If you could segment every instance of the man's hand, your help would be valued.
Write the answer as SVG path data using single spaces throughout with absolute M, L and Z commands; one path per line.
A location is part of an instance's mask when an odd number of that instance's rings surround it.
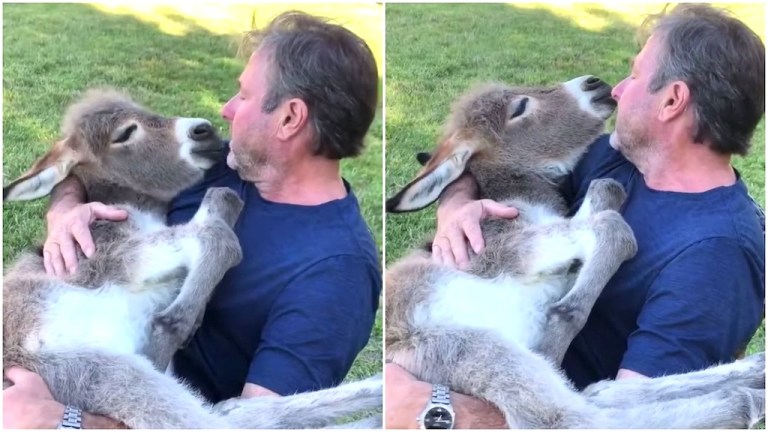
M 390 363 L 385 365 L 384 373 L 385 377 L 385 404 L 386 408 L 385 419 L 385 429 L 416 429 L 420 427 L 417 417 L 422 413 L 431 397 L 432 388 L 430 384 L 419 381 L 412 375 L 397 365 Z
M 488 199 L 481 200 L 455 200 L 450 204 L 446 203 L 438 208 L 437 217 L 438 224 L 436 234 L 432 246 L 432 257 L 435 262 L 465 268 L 469 263 L 468 243 L 476 254 L 481 254 L 485 246 L 480 225 L 481 220 L 490 217 L 496 217 L 510 219 L 518 216 L 518 210 Z
M 33 372 L 14 366 L 5 371 L 5 378 L 11 381 L 15 384 L 3 391 L 3 427 L 7 429 L 55 429 L 62 420 L 65 406 L 55 401 L 49 389 L 41 377 Z
M 47 215 L 48 234 L 43 249 L 45 270 L 48 274 L 60 277 L 65 276 L 67 272 L 74 274 L 78 266 L 76 248 L 78 244 L 88 258 L 94 253 L 95 248 L 90 231 L 90 224 L 98 219 L 117 221 L 127 219 L 127 211 L 95 202 L 90 203 L 69 205 L 62 203 L 57 207 L 50 210 Z

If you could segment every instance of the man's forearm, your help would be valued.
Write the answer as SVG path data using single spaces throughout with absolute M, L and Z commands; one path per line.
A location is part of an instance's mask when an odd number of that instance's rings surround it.
M 502 413 L 494 405 L 480 399 L 458 393 L 452 392 L 451 395 L 456 416 L 456 423 L 455 427 L 461 429 L 506 429 L 507 425 Z
M 446 188 L 441 194 L 438 203 L 438 212 L 445 210 L 451 211 L 449 210 L 466 202 L 477 198 L 478 190 L 477 184 L 473 177 L 469 174 L 463 174 L 462 176 Z
M 47 215 L 51 215 L 57 213 L 63 213 L 79 204 L 86 202 L 86 194 L 85 189 L 77 178 L 71 175 L 54 187 L 50 197 Z

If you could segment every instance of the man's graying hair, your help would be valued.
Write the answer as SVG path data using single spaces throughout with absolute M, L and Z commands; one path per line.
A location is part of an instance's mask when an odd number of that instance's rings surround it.
M 722 154 L 747 154 L 752 134 L 765 111 L 765 47 L 759 37 L 743 23 L 725 11 L 706 5 L 680 4 L 670 12 L 651 16 L 642 24 L 638 42 L 644 42 L 652 35 L 661 42 L 657 70 L 648 88 L 653 94 L 674 80 L 680 80 L 686 83 L 690 90 L 695 119 L 693 134 L 694 142 L 710 141 L 712 150 Z
M 285 99 L 298 98 L 304 101 L 308 107 L 310 124 L 314 126 L 314 153 L 332 159 L 337 159 L 359 155 L 364 145 L 364 138 L 375 116 L 378 90 L 378 71 L 372 52 L 362 39 L 347 29 L 301 12 L 292 11 L 284 13 L 273 19 L 265 29 L 249 31 L 242 40 L 240 54 L 249 54 L 261 49 L 268 50 L 271 61 L 268 89 L 262 108 L 266 112 L 273 112 Z

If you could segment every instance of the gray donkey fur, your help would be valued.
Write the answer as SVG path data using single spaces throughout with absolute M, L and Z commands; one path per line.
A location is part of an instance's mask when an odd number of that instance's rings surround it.
M 468 93 L 455 104 L 437 148 L 429 157 L 417 157 L 426 165 L 418 177 L 387 202 L 389 212 L 416 211 L 437 199 L 441 191 L 467 170 L 477 181 L 481 198 L 489 198 L 520 209 L 519 216 L 512 220 L 486 220 L 481 226 L 487 247 L 481 255 L 471 254 L 469 268 L 464 271 L 432 262 L 429 251 L 417 250 L 390 266 L 386 274 L 386 321 L 385 338 L 387 358 L 425 381 L 446 384 L 454 390 L 490 401 L 501 410 L 510 428 L 716 428 L 749 427 L 764 416 L 765 353 L 702 371 L 645 380 L 599 382 L 578 394 L 558 368 L 568 347 L 584 324 L 599 294 L 622 262 L 634 256 L 637 247 L 633 232 L 618 212 L 626 197 L 621 185 L 610 179 L 593 180 L 582 205 L 574 218 L 565 219 L 566 205 L 556 186 L 600 133 L 615 107 L 610 86 L 594 77 L 581 77 L 551 88 L 513 88 L 503 85 L 488 85 Z
M 5 366 L 19 365 L 41 374 L 57 401 L 121 421 L 131 428 L 317 428 L 331 426 L 340 418 L 381 407 L 381 380 L 376 378 L 348 384 L 331 389 L 279 398 L 231 399 L 212 406 L 180 381 L 164 373 L 175 351 L 185 343 L 200 325 L 207 301 L 226 271 L 240 261 L 243 253 L 232 229 L 244 204 L 230 188 L 209 188 L 198 211 L 188 224 L 166 227 L 165 216 L 169 201 L 182 190 L 198 182 L 226 148 L 206 119 L 164 118 L 151 113 L 118 92 L 94 89 L 69 109 L 63 123 L 63 138 L 25 174 L 4 188 L 4 200 L 29 200 L 48 195 L 55 185 L 72 173 L 84 186 L 89 199 L 124 208 L 130 215 L 126 222 L 97 221 L 91 228 L 96 250 L 92 258 L 81 260 L 77 273 L 60 279 L 46 274 L 40 253 L 24 253 L 5 275 L 3 291 L 3 358 Z M 374 427 L 381 421 L 375 418 L 351 426 Z

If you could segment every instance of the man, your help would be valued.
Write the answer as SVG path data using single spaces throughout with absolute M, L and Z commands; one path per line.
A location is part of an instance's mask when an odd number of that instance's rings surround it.
M 637 236 L 639 253 L 622 265 L 597 302 L 584 329 L 574 340 L 561 366 L 578 389 L 603 379 L 638 379 L 701 369 L 718 362 L 729 362 L 744 348 L 762 320 L 764 299 L 764 235 L 758 210 L 748 195 L 746 187 L 730 163 L 731 154 L 746 154 L 752 134 L 764 111 L 765 48 L 760 39 L 741 22 L 709 6 L 681 6 L 655 20 L 649 37 L 634 61 L 630 75 L 614 87 L 613 96 L 618 103 L 615 132 L 595 142 L 562 188 L 574 214 L 580 205 L 591 179 L 609 177 L 622 182 L 630 197 L 621 212 Z M 474 182 L 465 178 L 445 193 L 438 209 L 438 232 L 432 248 L 435 261 L 462 266 L 467 262 L 466 241 L 477 252 L 483 251 L 479 220 L 488 216 L 515 217 L 516 211 L 487 200 L 473 202 Z M 419 382 L 395 365 L 386 366 L 387 428 L 418 427 L 417 419 L 429 400 L 432 384 Z M 491 404 L 452 392 L 457 427 L 490 428 L 505 427 L 505 419 Z
M 375 244 L 349 185 L 340 176 L 340 159 L 358 155 L 377 108 L 378 71 L 372 54 L 364 41 L 344 28 L 301 13 L 286 13 L 274 19 L 264 31 L 247 34 L 246 45 L 253 51 L 239 80 L 239 92 L 222 107 L 221 114 L 230 123 L 231 139 L 226 160 L 209 171 L 202 183 L 178 196 L 168 212 L 169 224 L 190 221 L 208 187 L 225 186 L 234 189 L 246 203 L 235 228 L 243 249 L 243 261 L 227 273 L 210 300 L 202 325 L 189 345 L 174 357 L 173 371 L 212 402 L 238 396 L 249 397 L 292 394 L 334 386 L 342 381 L 360 350 L 367 344 L 375 318 L 382 281 Z M 80 204 L 86 200 L 78 181 L 69 181 L 54 193 L 48 216 L 49 236 L 43 250 L 47 272 L 58 274 L 76 271 L 75 242 L 89 255 L 94 251 L 87 225 L 96 218 L 125 219 L 125 214 L 97 203 Z M 53 400 L 41 379 L 30 372 L 12 368 L 6 376 L 17 384 L 4 392 L 5 427 L 55 427 L 61 420 L 64 407 Z M 114 427 L 110 420 L 85 413 L 85 427 Z

